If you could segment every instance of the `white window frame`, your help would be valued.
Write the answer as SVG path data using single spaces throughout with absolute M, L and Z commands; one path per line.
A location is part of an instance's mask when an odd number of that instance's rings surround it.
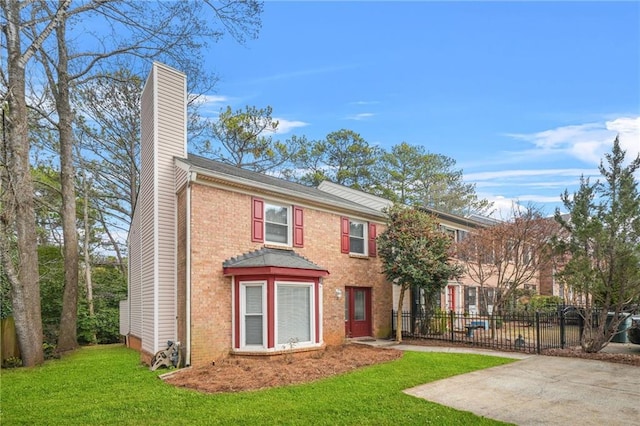
M 274 339 L 275 349 L 293 349 L 301 347 L 308 347 L 316 345 L 316 316 L 314 283 L 312 282 L 275 281 L 275 286 L 274 309 L 275 310 L 274 321 Z M 277 293 L 280 286 L 302 287 L 306 287 L 309 292 L 310 298 L 310 340 L 302 342 L 279 343 L 279 333 L 278 324 L 279 310 Z
M 357 255 L 362 256 L 368 256 L 368 222 L 353 219 L 349 218 L 349 254 Z M 355 252 L 352 250 L 351 237 L 352 239 L 351 229 L 351 223 L 358 224 L 363 224 L 363 252 Z M 360 238 L 358 235 L 352 238 Z
M 240 349 L 258 349 L 262 350 L 267 348 L 268 343 L 267 338 L 268 319 L 267 306 L 267 296 L 266 291 L 267 285 L 266 281 L 240 281 L 240 314 L 239 318 L 240 322 Z M 262 325 L 262 332 L 263 336 L 262 341 L 262 345 L 249 345 L 245 344 L 246 338 L 246 325 L 245 321 L 246 311 L 246 287 L 255 287 L 260 286 L 262 290 L 262 316 L 263 320 Z
M 264 243 L 271 245 L 276 245 L 286 247 L 292 247 L 292 207 L 293 206 L 269 201 L 265 200 L 264 203 Z M 287 242 L 285 243 L 274 241 L 269 241 L 267 234 L 267 208 L 270 207 L 285 208 L 287 211 Z M 278 225 L 283 225 L 278 223 L 274 223 Z

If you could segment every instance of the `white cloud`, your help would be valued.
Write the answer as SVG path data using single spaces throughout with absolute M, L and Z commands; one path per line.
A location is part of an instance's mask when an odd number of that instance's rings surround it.
M 640 116 L 619 116 L 607 121 L 593 122 L 559 127 L 529 134 L 511 134 L 507 136 L 531 143 L 529 148 L 521 151 L 507 153 L 491 163 L 492 169 L 501 163 L 506 169 L 490 170 L 485 163 L 483 168 L 475 164 L 475 171 L 464 175 L 465 181 L 474 183 L 478 191 L 478 196 L 493 202 L 495 210 L 493 217 L 500 218 L 508 217 L 514 203 L 522 205 L 529 203 L 551 210 L 544 213 L 551 214 L 556 206 L 562 208 L 560 195 L 566 188 L 571 194 L 578 186 L 582 175 L 594 181 L 601 178 L 597 167 L 605 154 L 610 152 L 614 139 L 618 136 L 622 149 L 627 151 L 627 162 L 636 157 L 640 152 Z M 545 164 L 570 164 L 573 167 L 543 168 Z M 579 163 L 571 164 L 571 159 L 579 160 L 587 167 L 581 168 Z
M 315 68 L 302 69 L 293 71 L 285 71 L 278 73 L 258 78 L 249 82 L 255 84 L 273 81 L 311 76 L 337 72 L 356 68 L 356 64 L 351 64 L 349 65 L 327 66 Z
M 229 104 L 233 103 L 233 98 L 229 97 L 230 96 L 217 95 L 193 94 L 189 96 L 189 101 L 194 103 L 199 109 L 200 114 L 204 117 L 217 117 L 221 109 L 225 107 Z
M 588 164 L 599 164 L 605 153 L 610 151 L 614 139 L 618 134 L 621 147 L 626 150 L 628 159 L 635 158 L 640 152 L 640 116 L 638 117 L 619 117 L 610 121 L 589 123 L 565 126 L 529 134 L 509 134 L 508 136 L 529 142 L 534 145 L 533 149 L 518 154 L 530 156 L 538 156 L 547 154 L 562 153 L 567 154 Z
M 273 119 L 278 121 L 278 125 L 277 129 L 274 133 L 282 135 L 288 133 L 292 130 L 296 128 L 304 127 L 309 125 L 309 123 L 297 120 L 288 120 L 286 119 L 273 117 Z
M 221 95 L 208 95 L 201 94 L 197 95 L 190 95 L 189 100 L 192 101 L 195 99 L 196 104 L 201 105 L 199 106 L 215 105 L 229 102 L 231 98 L 227 96 Z
M 514 210 L 518 210 L 531 204 L 536 208 L 540 208 L 542 213 L 548 215 L 553 214 L 553 209 L 544 207 L 545 204 L 560 205 L 561 201 L 560 196 L 546 196 L 531 194 L 520 195 L 516 197 L 507 197 L 500 195 L 478 193 L 479 197 L 487 200 L 493 203 L 490 217 L 501 220 L 507 220 L 513 217 Z
M 363 100 L 359 101 L 350 102 L 351 105 L 375 105 L 381 103 L 378 101 L 361 101 Z
M 376 114 L 367 112 L 368 113 L 361 113 L 353 115 L 347 116 L 346 119 L 359 121 L 362 120 L 364 120 L 372 117 Z
M 470 173 L 464 175 L 466 181 L 474 182 L 498 179 L 503 180 L 507 179 L 514 180 L 512 179 L 540 176 L 575 176 L 586 175 L 584 176 L 598 175 L 599 173 L 598 169 L 537 169 L 527 170 L 516 169 L 512 170 L 504 170 Z

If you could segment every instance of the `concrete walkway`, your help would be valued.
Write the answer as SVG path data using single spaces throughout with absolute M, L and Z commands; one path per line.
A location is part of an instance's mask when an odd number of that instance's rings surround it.
M 391 344 L 387 341 L 361 342 L 375 346 L 386 346 L 400 350 L 467 353 L 477 353 L 521 359 L 517 362 L 461 375 L 407 389 L 405 393 L 457 409 L 471 412 L 477 415 L 520 425 L 565 425 L 570 424 L 593 425 L 640 425 L 640 367 L 581 359 L 532 355 L 465 348 L 429 347 Z

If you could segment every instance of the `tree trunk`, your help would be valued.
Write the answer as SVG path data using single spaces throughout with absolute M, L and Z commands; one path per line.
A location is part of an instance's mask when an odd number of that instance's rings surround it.
M 401 344 L 402 340 L 402 310 L 405 291 L 408 289 L 403 285 L 400 286 L 401 291 L 400 292 L 397 310 L 396 323 L 396 342 Z
M 97 341 L 96 330 L 94 318 L 95 318 L 93 294 L 92 281 L 92 272 L 90 252 L 91 231 L 89 223 L 89 196 L 90 186 L 85 173 L 83 170 L 83 182 L 84 202 L 83 209 L 84 231 L 83 248 L 85 281 L 87 293 L 87 300 L 89 316 L 92 325 L 91 342 L 95 344 Z
M 66 27 L 66 17 L 60 21 L 56 31 L 58 54 L 57 75 L 58 79 L 55 92 L 56 108 L 59 120 L 58 127 L 59 132 L 61 180 L 64 251 L 64 272 L 65 280 L 59 338 L 57 350 L 61 352 L 77 349 L 78 269 L 79 265 L 78 242 L 76 220 L 76 202 L 75 179 L 73 160 L 73 147 L 74 143 L 72 126 L 73 114 L 70 103 L 69 94 L 68 56 L 65 37 Z
M 2 263 L 11 284 L 11 296 L 17 336 L 24 366 L 34 366 L 43 363 L 43 337 L 40 298 L 36 226 L 33 196 L 34 188 L 30 172 L 28 120 L 25 92 L 25 59 L 21 53 L 20 26 L 20 4 L 16 0 L 1 3 L 6 17 L 4 28 L 6 38 L 8 87 L 7 94 L 7 118 L 3 132 L 3 159 L 6 166 L 6 172 L 3 177 L 1 225 L 2 251 L 1 249 Z M 11 250 L 13 238 L 17 241 L 17 250 Z M 14 255 L 18 259 L 14 268 Z
M 124 276 L 127 276 L 126 267 L 120 248 L 119 242 L 115 239 L 110 231 L 107 223 L 104 217 L 104 212 L 100 210 L 97 212 L 99 220 L 101 224 L 103 229 L 107 236 L 115 252 L 118 264 L 118 267 Z

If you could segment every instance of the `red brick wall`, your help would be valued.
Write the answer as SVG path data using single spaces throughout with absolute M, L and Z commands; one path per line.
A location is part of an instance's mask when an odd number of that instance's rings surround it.
M 191 352 L 193 365 L 205 364 L 228 356 L 232 346 L 232 304 L 231 277 L 223 277 L 222 264 L 224 260 L 261 248 L 264 244 L 251 242 L 251 196 L 208 186 L 194 184 L 192 188 L 191 209 Z M 344 290 L 345 286 L 372 287 L 372 298 L 373 334 L 378 337 L 386 337 L 390 332 L 391 284 L 384 282 L 379 258 L 355 258 L 340 252 L 340 215 L 304 206 L 304 248 L 295 248 L 296 252 L 328 270 L 331 274 L 323 281 L 323 339 L 326 344 L 335 345 L 344 342 L 344 297 L 337 300 L 336 289 Z M 297 200 L 273 200 L 298 205 Z M 378 234 L 382 231 L 382 225 L 378 224 Z

